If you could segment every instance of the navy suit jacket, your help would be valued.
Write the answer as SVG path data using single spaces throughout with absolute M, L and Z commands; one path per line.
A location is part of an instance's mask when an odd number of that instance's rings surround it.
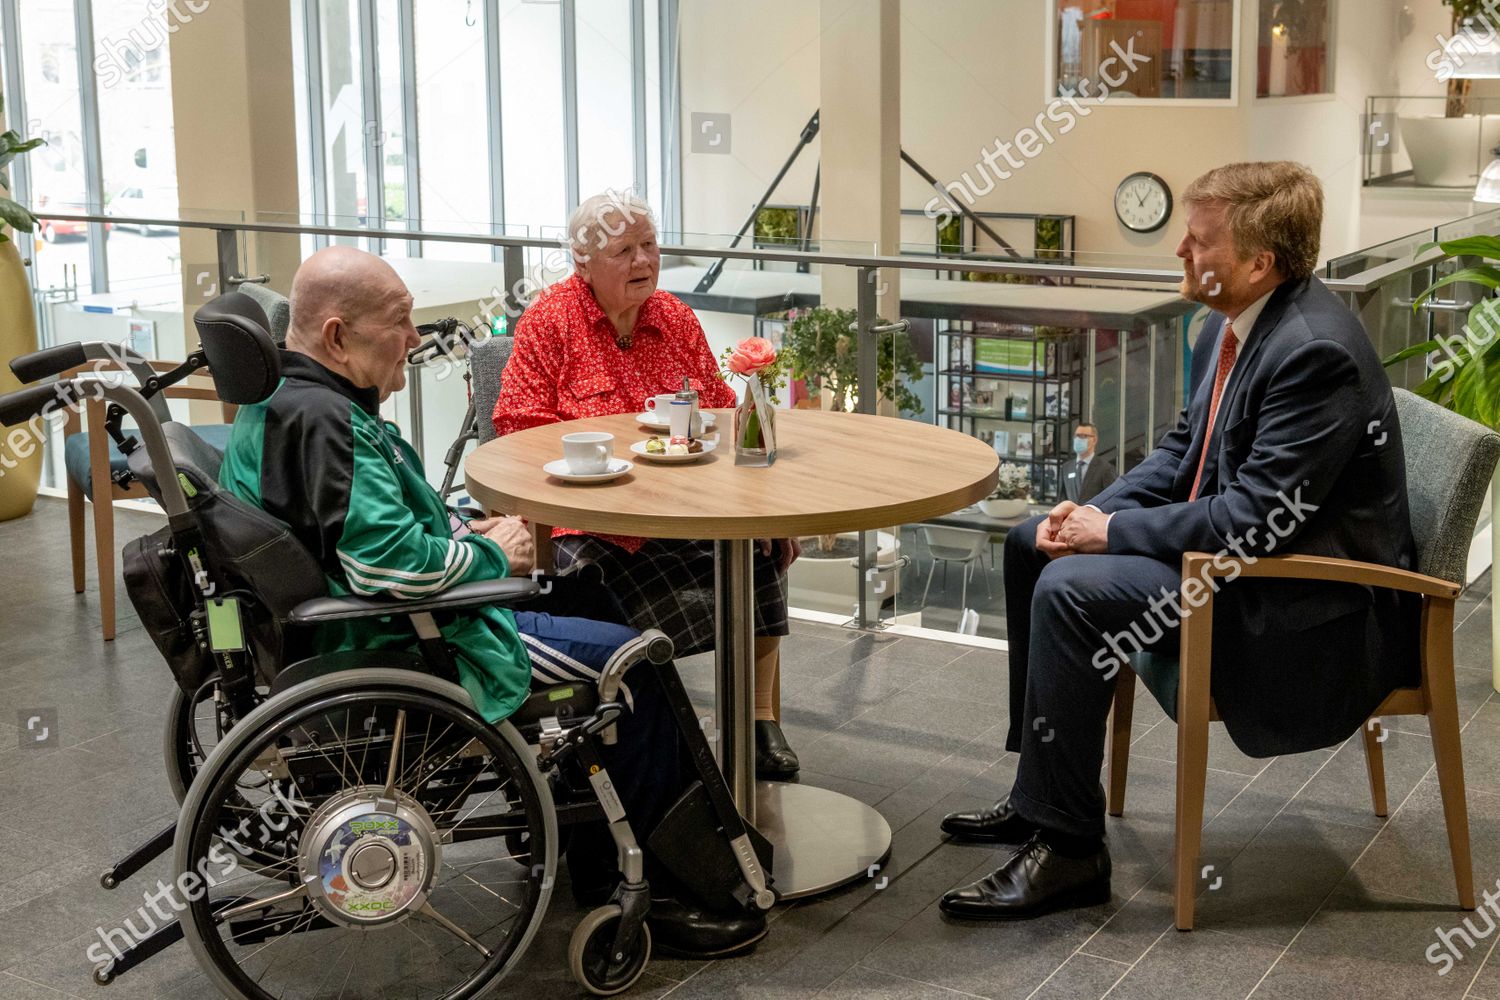
M 1203 444 L 1224 316 L 1213 314 L 1194 348 L 1189 404 L 1152 453 L 1092 501 L 1112 516 L 1108 529 L 1109 552 L 1150 556 L 1176 565 L 1187 550 L 1258 557 L 1296 553 L 1343 558 L 1413 569 L 1417 558 L 1409 518 L 1402 439 L 1389 379 L 1357 317 L 1315 277 L 1283 283 L 1271 294 L 1230 376 L 1207 453 L 1199 499 L 1188 501 Z M 1416 682 L 1419 603 L 1415 596 L 1351 584 L 1243 579 L 1225 583 L 1215 602 L 1212 690 L 1221 716 L 1238 746 L 1257 757 L 1337 744 L 1357 729 L 1393 688 Z

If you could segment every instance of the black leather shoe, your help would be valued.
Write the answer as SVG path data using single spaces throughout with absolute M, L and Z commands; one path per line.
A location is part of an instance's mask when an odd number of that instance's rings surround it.
M 738 913 L 731 915 L 713 913 L 693 903 L 684 903 L 674 898 L 652 899 L 647 921 L 652 935 L 653 950 L 675 957 L 694 959 L 711 959 L 735 957 L 752 949 L 768 932 L 764 913 Z
M 969 841 L 1024 845 L 1037 831 L 1038 827 L 1020 817 L 1010 806 L 1007 797 L 988 809 L 975 811 L 950 813 L 941 821 L 941 831 L 957 838 Z
M 969 919 L 1012 919 L 1027 918 L 1062 909 L 1103 904 L 1110 899 L 1111 863 L 1107 848 L 1102 845 L 1095 853 L 1083 858 L 1070 858 L 1058 853 L 1039 836 L 1035 836 L 993 873 L 966 887 L 950 890 L 940 901 L 940 911 L 951 916 Z
M 756 759 L 756 777 L 763 780 L 786 780 L 796 775 L 800 768 L 800 760 L 790 746 L 776 721 L 756 720 L 755 725 Z

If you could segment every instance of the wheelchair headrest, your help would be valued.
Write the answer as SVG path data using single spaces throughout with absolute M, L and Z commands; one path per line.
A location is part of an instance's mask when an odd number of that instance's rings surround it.
M 200 307 L 194 320 L 220 399 L 230 404 L 249 404 L 262 401 L 273 393 L 282 377 L 278 351 L 268 332 L 269 322 L 262 307 L 246 293 L 236 291 L 223 294 Z

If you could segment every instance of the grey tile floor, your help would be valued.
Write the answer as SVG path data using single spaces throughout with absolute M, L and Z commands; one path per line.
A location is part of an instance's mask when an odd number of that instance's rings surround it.
M 799 624 L 786 645 L 784 703 L 787 729 L 806 766 L 802 780 L 844 791 L 878 807 L 895 831 L 893 854 L 877 880 L 776 910 L 772 932 L 751 957 L 711 964 L 656 960 L 631 996 L 963 998 L 1286 998 L 1461 997 L 1500 1000 L 1500 960 L 1492 961 L 1493 926 L 1483 913 L 1469 915 L 1473 947 L 1452 935 L 1461 956 L 1447 973 L 1427 958 L 1443 932 L 1460 927 L 1428 737 L 1422 720 L 1401 720 L 1386 743 L 1391 817 L 1372 815 L 1358 743 L 1294 757 L 1252 761 L 1218 734 L 1211 749 L 1203 865 L 1213 865 L 1201 889 L 1197 932 L 1173 931 L 1170 905 L 1174 727 L 1149 700 L 1138 702 L 1126 817 L 1109 821 L 1115 892 L 1109 904 L 1005 926 L 945 922 L 934 905 L 941 892 L 994 868 L 1001 852 L 943 842 L 936 825 L 947 810 L 988 803 L 1008 788 L 1016 758 L 1001 751 L 1007 698 L 1003 656 L 992 651 Z M 160 763 L 161 710 L 172 681 L 125 602 L 115 643 L 100 642 L 95 582 L 83 596 L 70 592 L 64 506 L 43 500 L 30 518 L 0 525 L 0 915 L 0 998 L 205 998 L 213 994 L 180 944 L 104 989 L 92 985 L 84 952 L 97 926 L 110 925 L 139 905 L 141 892 L 168 873 L 161 860 L 111 894 L 97 888 L 99 871 L 174 813 Z M 1500 878 L 1500 705 L 1489 684 L 1488 578 L 1462 599 L 1456 638 L 1476 884 L 1493 890 Z M 564 943 L 579 915 L 563 892 L 509 993 L 546 997 L 579 995 L 565 971 Z M 56 709 L 56 730 L 44 749 L 21 749 L 25 720 L 35 709 Z M 709 666 L 701 656 L 682 665 L 695 696 L 711 706 Z M 120 538 L 157 526 L 147 515 L 120 515 Z

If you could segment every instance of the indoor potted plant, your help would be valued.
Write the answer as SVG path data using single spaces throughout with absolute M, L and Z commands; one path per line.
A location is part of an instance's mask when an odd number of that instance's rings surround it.
M 786 358 L 792 378 L 803 379 L 816 398 L 821 398 L 823 409 L 853 410 L 857 400 L 858 366 L 857 315 L 854 310 L 820 306 L 788 312 L 781 354 Z M 909 388 L 910 383 L 923 377 L 922 365 L 907 333 L 899 332 L 878 338 L 877 367 L 878 412 L 892 417 L 900 413 L 919 414 L 924 410 L 921 401 Z
M 32 213 L 9 197 L 9 162 L 44 143 L 41 139 L 23 140 L 15 130 L 0 131 L 0 360 L 8 360 L 37 350 L 36 327 L 29 284 L 17 245 L 6 232 L 7 227 L 26 233 L 34 232 L 37 220 Z M 17 434 L 30 433 L 15 429 L 6 434 L 0 448 L 6 460 L 0 467 L 0 521 L 27 515 L 33 507 L 42 467 L 40 442 L 33 442 L 28 456 L 23 459 L 11 444 Z M 22 386 L 6 365 L 0 366 L 0 394 L 17 390 Z M 3 104 L 0 104 L 0 128 L 3 128 Z
M 978 503 L 983 514 L 997 518 L 1014 518 L 1023 515 L 1026 511 L 1031 486 L 1030 474 L 1026 468 L 1017 464 L 1006 462 L 999 466 L 997 484 L 991 495 Z
M 1500 236 L 1478 235 L 1440 243 L 1425 243 L 1413 253 L 1418 258 L 1436 245 L 1447 259 L 1458 257 L 1478 258 L 1481 263 L 1458 270 L 1437 280 L 1417 297 L 1412 306 L 1415 312 L 1439 289 L 1456 284 L 1478 285 L 1487 290 L 1468 311 L 1462 334 L 1415 344 L 1385 359 L 1387 367 L 1424 355 L 1429 359 L 1424 380 L 1410 391 L 1492 429 L 1500 432 L 1500 335 L 1500 299 L 1493 294 L 1500 286 Z M 1500 510 L 1500 468 L 1491 482 L 1491 515 Z M 1500 531 L 1492 531 L 1492 568 L 1500 565 Z M 1500 691 L 1500 655 L 1492 662 L 1492 685 Z M 1494 602 L 1491 625 L 1500 636 L 1500 602 Z

